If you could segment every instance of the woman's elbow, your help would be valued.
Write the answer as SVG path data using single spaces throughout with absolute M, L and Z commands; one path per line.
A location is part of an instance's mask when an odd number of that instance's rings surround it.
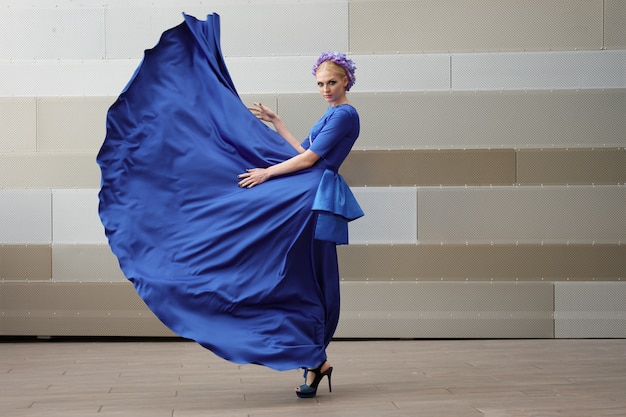
M 310 150 L 306 150 L 302 155 L 302 161 L 303 169 L 309 168 L 319 161 L 320 157 L 316 154 Z

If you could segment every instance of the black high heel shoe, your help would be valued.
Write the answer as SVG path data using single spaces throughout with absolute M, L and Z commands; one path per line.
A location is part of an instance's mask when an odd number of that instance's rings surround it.
M 326 371 L 322 372 L 321 370 L 323 366 L 327 361 L 326 360 L 316 368 L 312 369 L 306 369 L 304 373 L 305 384 L 301 385 L 296 393 L 299 398 L 314 398 L 316 395 L 318 386 L 324 376 L 328 377 L 329 392 L 332 392 L 331 381 L 331 376 L 333 368 L 331 365 Z M 310 385 L 306 384 L 308 372 L 311 372 L 315 374 L 315 378 Z

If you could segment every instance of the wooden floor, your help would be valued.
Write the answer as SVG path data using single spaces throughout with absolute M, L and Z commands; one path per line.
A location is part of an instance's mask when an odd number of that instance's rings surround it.
M 279 416 L 358 417 L 412 416 L 427 417 L 582 417 L 626 416 L 626 340 L 435 340 L 399 341 L 334 341 L 328 352 L 334 366 L 333 392 L 329 394 L 325 378 L 315 399 L 297 399 L 292 388 L 301 383 L 300 371 L 279 372 L 253 365 L 240 366 L 220 359 L 192 342 L 167 339 L 160 341 L 143 340 L 13 341 L 0 339 L 0 415 L 4 417 L 78 417 L 101 416 L 148 417 L 275 417 Z

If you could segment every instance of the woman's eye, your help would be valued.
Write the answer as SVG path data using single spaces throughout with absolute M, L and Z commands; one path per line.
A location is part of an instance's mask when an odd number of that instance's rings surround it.
M 330 81 L 329 84 L 331 85 L 335 85 L 336 83 L 336 81 Z

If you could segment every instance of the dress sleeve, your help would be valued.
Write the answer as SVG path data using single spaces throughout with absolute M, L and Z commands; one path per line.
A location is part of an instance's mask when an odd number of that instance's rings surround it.
M 344 137 L 350 133 L 353 124 L 352 122 L 350 113 L 342 109 L 337 109 L 328 119 L 325 124 L 314 139 L 309 149 L 314 152 L 322 158 L 325 158 L 328 154 Z

